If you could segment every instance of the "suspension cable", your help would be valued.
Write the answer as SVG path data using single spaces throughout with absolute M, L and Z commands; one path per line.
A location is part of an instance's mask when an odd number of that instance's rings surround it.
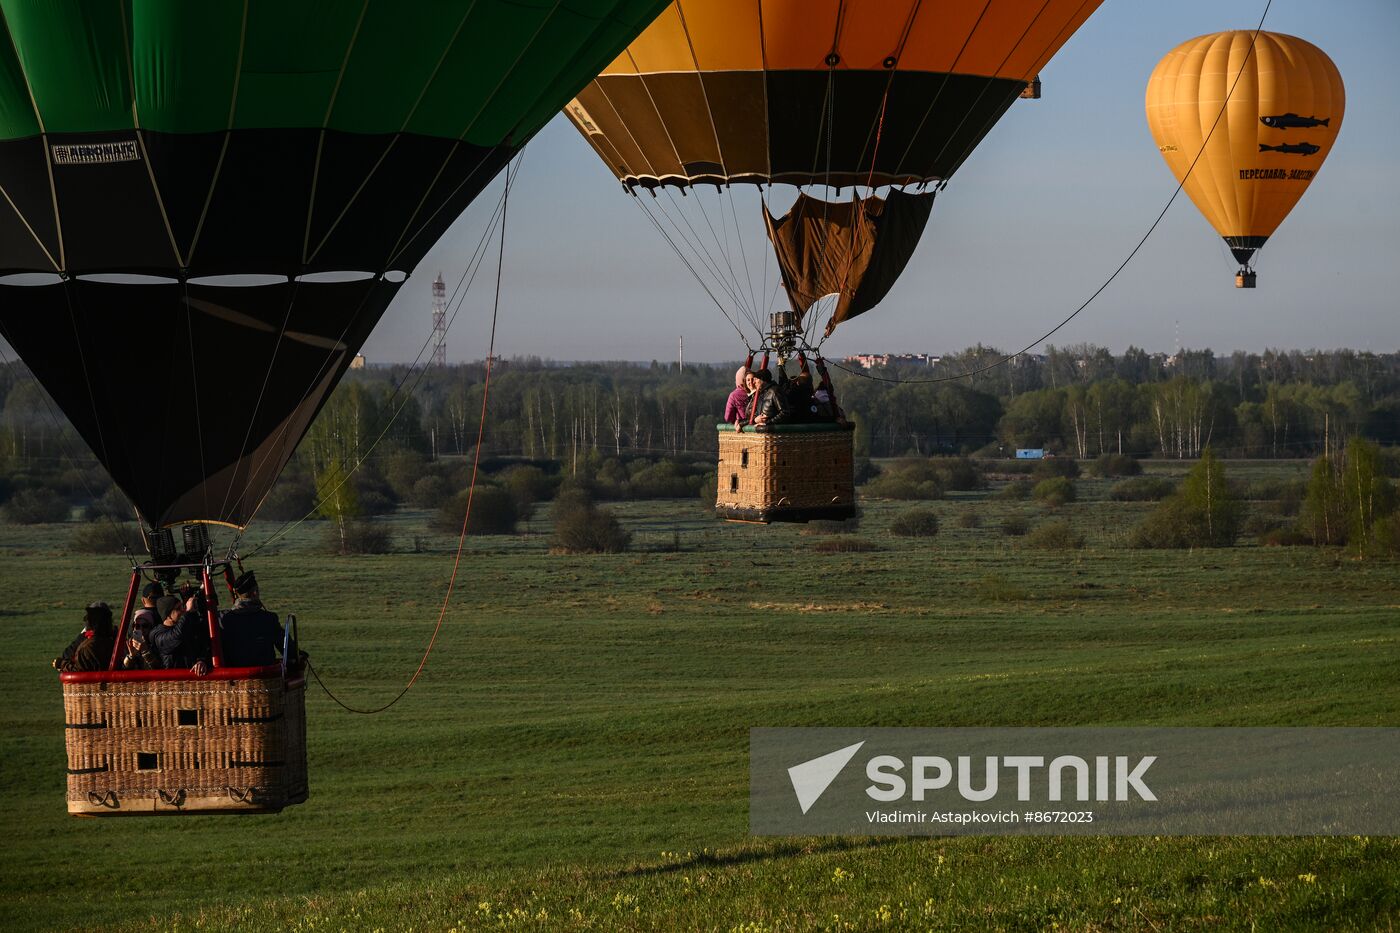
M 369 447 L 343 475 L 338 483 L 319 498 L 309 511 L 298 519 L 285 521 L 278 529 L 243 556 L 250 557 L 309 520 L 318 513 L 322 505 L 338 492 L 354 475 L 367 460 L 397 421 L 399 416 L 412 399 L 428 368 L 418 366 L 433 338 L 430 333 L 409 368 L 414 373 L 412 385 Z M 449 331 L 481 267 L 489 240 L 498 222 L 504 224 L 504 208 L 509 189 L 523 162 L 523 153 L 515 160 L 513 172 L 509 166 L 506 173 L 505 189 L 483 233 L 454 289 L 451 300 L 452 311 L 445 326 Z M 387 401 L 391 404 L 409 380 L 405 378 Z M 235 549 L 242 536 L 241 532 L 232 545 Z
M 487 418 L 497 325 L 500 304 L 509 195 L 515 173 L 508 170 L 503 198 L 495 289 L 483 387 L 483 394 L 471 476 L 467 493 L 467 501 L 451 573 L 436 623 L 416 670 L 396 696 L 383 705 L 373 708 L 362 708 L 353 706 L 340 699 L 327 685 L 309 661 L 307 666 L 313 677 L 329 698 L 348 712 L 371 715 L 386 711 L 400 701 L 416 683 L 424 670 L 442 629 L 458 577 L 468 529 L 474 493 L 476 485 Z

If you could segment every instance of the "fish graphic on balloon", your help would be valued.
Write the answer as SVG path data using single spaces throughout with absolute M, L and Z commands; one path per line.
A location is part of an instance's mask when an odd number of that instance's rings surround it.
M 1260 116 L 1260 122 L 1266 126 L 1276 129 L 1285 130 L 1293 128 L 1311 128 L 1321 126 L 1325 127 L 1329 125 L 1330 118 L 1319 119 L 1314 116 L 1302 117 L 1295 113 L 1290 112 L 1280 115 Z
M 1260 153 L 1270 151 L 1288 154 L 1294 154 L 1306 156 L 1313 155 L 1320 151 L 1320 146 L 1306 142 L 1301 142 L 1294 144 L 1287 144 L 1275 145 L 1259 144 Z

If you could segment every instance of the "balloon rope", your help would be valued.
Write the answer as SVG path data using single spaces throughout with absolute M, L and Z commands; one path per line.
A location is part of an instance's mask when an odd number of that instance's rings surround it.
M 1137 254 L 1160 224 L 1184 187 L 1204 153 L 1209 142 L 1227 110 L 1233 93 L 1253 55 L 1255 44 L 1267 17 L 1272 1 L 1267 0 L 1259 22 L 1252 34 L 1249 48 L 1237 72 L 1224 101 L 1189 168 L 1156 218 L 1130 252 L 1104 282 L 1070 314 L 1047 332 L 1018 352 L 1006 355 L 993 362 L 959 374 L 927 379 L 901 379 L 878 376 L 864 371 L 849 368 L 833 360 L 830 364 L 851 375 L 876 381 L 907 384 L 930 384 L 954 381 L 983 373 L 1003 365 L 1033 349 L 1059 331 L 1090 305 L 1121 273 Z
M 467 534 L 487 418 L 497 325 L 500 302 L 508 210 L 508 198 L 514 175 L 508 171 L 502 210 L 495 291 L 478 429 L 466 505 L 452 570 L 437 621 L 416 670 L 397 695 L 382 706 L 368 709 L 351 706 L 342 700 L 327 686 L 313 666 L 308 661 L 308 667 L 317 683 L 330 699 L 347 711 L 358 714 L 371 715 L 386 711 L 400 701 L 415 684 L 424 670 L 442 629 L 459 572 Z
M 279 528 L 242 557 L 250 557 L 296 528 L 318 513 L 321 505 L 349 481 L 371 455 L 392 427 L 397 423 L 397 419 L 413 396 L 428 368 L 418 366 L 433 339 L 431 333 L 408 368 L 413 375 L 413 382 L 379 434 L 336 486 L 329 490 L 299 519 L 285 521 Z M 502 216 L 504 200 L 504 192 L 486 226 L 448 302 L 453 309 L 446 324 L 449 331 L 474 282 L 487 251 L 489 240 Z M 516 160 L 514 172 L 507 170 L 507 185 L 511 182 L 523 162 L 523 152 Z M 407 377 L 394 390 L 386 404 L 392 404 L 399 392 L 409 381 Z M 231 546 L 235 550 L 241 539 L 241 533 Z M 348 322 L 341 336 L 342 341 L 350 326 Z

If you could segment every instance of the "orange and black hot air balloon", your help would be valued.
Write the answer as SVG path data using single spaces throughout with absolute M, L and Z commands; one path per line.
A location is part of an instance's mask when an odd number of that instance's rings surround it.
M 747 226 L 721 194 L 712 200 L 706 187 L 761 189 L 766 230 L 778 256 L 782 283 L 794 313 L 808 330 L 822 317 L 829 329 L 881 301 L 911 256 L 932 208 L 933 185 L 947 180 L 1101 1 L 1087 0 L 676 0 L 564 110 L 625 187 L 634 194 L 702 281 L 710 281 L 718 302 L 747 312 L 762 333 L 769 295 L 746 286 L 759 270 L 731 258 Z M 798 189 L 789 207 L 776 210 L 772 189 L 776 185 Z
M 1239 265 L 1236 287 L 1255 287 L 1252 259 L 1303 195 L 1330 152 L 1342 124 L 1345 96 L 1341 75 L 1326 54 L 1306 40 L 1283 34 L 1237 30 L 1202 36 L 1183 43 L 1163 57 L 1149 79 L 1146 94 L 1146 119 L 1164 159 L 1196 206 L 1227 243 Z

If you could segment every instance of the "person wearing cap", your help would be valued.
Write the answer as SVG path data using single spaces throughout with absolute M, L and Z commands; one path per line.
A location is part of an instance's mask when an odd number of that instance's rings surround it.
M 67 651 L 53 662 L 54 667 L 61 671 L 97 671 L 106 669 L 111 659 L 115 643 L 112 611 L 106 602 L 94 602 L 85 609 L 83 630 Z
M 142 606 L 133 614 L 126 644 L 126 654 L 121 662 L 124 669 L 155 669 L 160 667 L 159 657 L 150 649 L 148 638 L 151 631 L 163 622 L 156 607 L 156 601 L 165 595 L 161 582 L 155 581 L 146 584 L 141 592 Z
M 200 676 L 208 672 L 208 633 L 202 613 L 197 609 L 198 597 L 194 596 L 183 602 L 176 596 L 161 596 L 156 603 L 156 610 L 162 622 L 150 631 L 145 641 L 152 656 L 159 660 L 160 667 L 166 669 L 187 669 Z
M 286 637 L 277 615 L 265 609 L 261 601 L 257 580 L 253 571 L 248 571 L 236 579 L 233 587 L 237 598 L 232 608 L 222 613 L 220 620 L 220 634 L 223 665 L 229 667 L 249 667 L 274 664 Z M 294 641 L 289 648 L 290 657 L 295 658 L 299 655 Z

